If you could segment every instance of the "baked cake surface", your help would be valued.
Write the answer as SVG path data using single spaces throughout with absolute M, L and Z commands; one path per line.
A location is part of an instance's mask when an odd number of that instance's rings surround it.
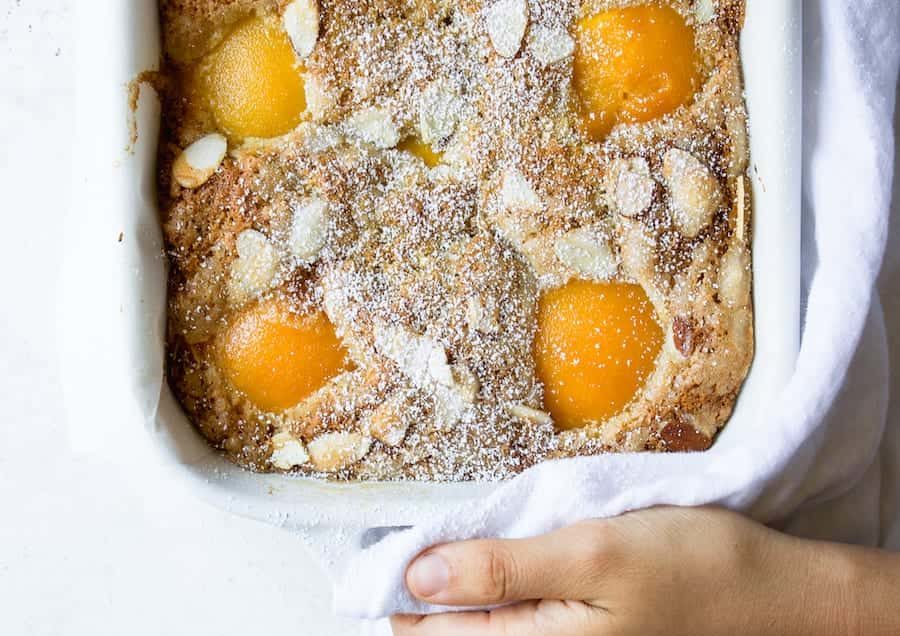
M 685 451 L 706 449 L 729 416 L 753 355 L 748 147 L 738 51 L 744 0 L 462 0 L 160 0 L 164 36 L 163 129 L 159 154 L 159 199 L 169 261 L 168 380 L 199 432 L 231 459 L 250 470 L 295 472 L 335 479 L 500 480 L 548 458 L 616 451 Z

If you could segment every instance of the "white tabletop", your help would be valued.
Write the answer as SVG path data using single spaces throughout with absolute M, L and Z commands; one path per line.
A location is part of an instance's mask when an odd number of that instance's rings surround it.
M 161 474 L 152 454 L 132 454 L 114 461 L 69 452 L 56 370 L 54 301 L 62 216 L 67 208 L 73 97 L 72 0 L 0 0 L 0 64 L 3 69 L 0 114 L 2 220 L 0 239 L 0 585 L 0 634 L 120 636 L 288 634 L 328 636 L 356 633 L 354 623 L 331 618 L 328 579 L 306 555 L 297 538 L 286 531 L 227 515 L 195 500 Z M 900 236 L 895 223 L 881 287 L 894 361 L 900 359 Z M 898 413 L 900 383 L 895 375 L 893 413 Z
M 89 456 L 74 456 L 69 450 L 56 371 L 54 299 L 62 216 L 67 208 L 73 95 L 72 0 L 0 0 L 0 141 L 2 145 L 0 263 L 0 493 L 0 634 L 15 636 L 23 634 L 114 636 L 293 634 L 327 636 L 358 633 L 354 623 L 331 617 L 329 582 L 294 536 L 283 530 L 232 516 L 197 501 L 161 474 L 152 455 L 129 455 L 116 462 Z

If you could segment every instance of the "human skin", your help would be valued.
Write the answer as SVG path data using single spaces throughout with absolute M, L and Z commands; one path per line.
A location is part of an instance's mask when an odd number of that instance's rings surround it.
M 900 631 L 900 555 L 847 545 L 793 538 L 722 509 L 659 507 L 605 520 L 590 520 L 535 538 L 511 540 L 475 540 L 442 545 L 425 550 L 408 568 L 405 581 L 413 595 L 430 603 L 454 606 L 486 606 L 501 605 L 500 609 L 419 616 L 396 616 L 391 619 L 395 636 L 750 636 L 790 635 L 795 636 L 896 636 Z

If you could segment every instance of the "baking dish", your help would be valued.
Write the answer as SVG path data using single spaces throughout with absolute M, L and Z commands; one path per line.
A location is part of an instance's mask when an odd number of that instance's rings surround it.
M 152 444 L 188 487 L 207 500 L 229 511 L 287 526 L 339 525 L 359 528 L 413 524 L 455 502 L 484 497 L 498 485 L 490 483 L 389 483 L 333 484 L 303 478 L 249 473 L 231 464 L 214 452 L 187 421 L 164 381 L 165 264 L 153 193 L 159 106 L 150 89 L 131 95 L 128 84 L 143 71 L 157 67 L 159 52 L 156 0 L 137 0 L 127 3 L 111 0 L 78 5 L 78 84 L 76 145 L 80 158 L 73 189 L 77 203 L 66 219 L 67 246 L 61 299 L 62 365 L 66 402 L 75 444 L 89 444 L 122 427 L 135 428 L 143 421 L 151 435 L 131 439 L 130 443 Z M 751 176 L 754 200 L 754 284 L 756 356 L 730 422 L 707 455 L 733 450 L 752 431 L 761 407 L 775 396 L 792 373 L 799 342 L 800 176 L 800 2 L 749 3 L 742 47 L 751 136 Z M 104 413 L 116 413 L 114 425 L 97 416 L 97 387 L 104 386 Z

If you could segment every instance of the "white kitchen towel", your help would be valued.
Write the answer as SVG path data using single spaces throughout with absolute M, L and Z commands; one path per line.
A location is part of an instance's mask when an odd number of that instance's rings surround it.
M 413 600 L 402 585 L 405 567 L 421 550 L 435 543 L 481 537 L 521 537 L 539 534 L 586 518 L 605 517 L 658 504 L 716 504 L 747 511 L 757 518 L 799 532 L 807 531 L 874 544 L 879 532 L 850 532 L 868 517 L 877 525 L 878 501 L 853 496 L 852 488 L 871 475 L 884 429 L 887 387 L 883 321 L 878 304 L 871 304 L 873 284 L 882 261 L 890 201 L 894 139 L 892 123 L 900 41 L 900 4 L 894 0 L 822 0 L 804 4 L 804 206 L 803 279 L 804 301 L 801 349 L 794 374 L 776 402 L 759 406 L 758 435 L 737 450 L 666 456 L 626 455 L 598 458 L 588 457 L 541 464 L 501 487 L 485 500 L 448 509 L 445 515 L 384 537 L 379 543 L 350 555 L 335 584 L 335 608 L 341 614 L 363 618 L 441 611 Z M 822 516 L 821 506 L 843 497 L 842 514 Z M 804 526 L 803 512 L 818 521 Z

